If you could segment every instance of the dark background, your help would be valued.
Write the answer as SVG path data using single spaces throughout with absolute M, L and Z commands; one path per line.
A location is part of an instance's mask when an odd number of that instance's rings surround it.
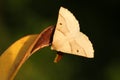
M 60 62 L 56 64 L 54 63 L 53 62 L 55 55 L 56 52 L 50 50 L 50 47 L 47 47 L 40 50 L 31 56 L 21 68 L 16 77 L 15 80 L 120 80 L 120 39 L 119 28 L 120 24 L 119 23 L 120 15 L 119 10 L 120 12 L 120 1 L 118 0 L 95 0 L 97 1 L 89 0 L 0 0 L 0 52 L 1 54 L 5 50 L 15 41 L 26 35 L 39 33 L 48 26 L 56 24 L 58 15 L 58 13 L 60 6 L 62 6 L 70 10 L 76 17 L 79 21 L 81 26 L 80 28 L 82 32 L 86 34 L 90 39 L 93 44 L 95 52 L 95 57 L 96 58 L 92 59 L 65 54 Z

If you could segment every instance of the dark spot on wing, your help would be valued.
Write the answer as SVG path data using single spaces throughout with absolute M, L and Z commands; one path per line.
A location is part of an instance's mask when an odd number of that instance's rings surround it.
M 79 52 L 79 50 L 76 51 Z
M 62 23 L 58 23 L 61 25 L 62 25 Z

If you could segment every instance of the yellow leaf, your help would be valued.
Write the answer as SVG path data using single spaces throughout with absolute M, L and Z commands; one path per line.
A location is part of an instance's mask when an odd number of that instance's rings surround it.
M 19 69 L 22 65 L 33 53 L 42 48 L 46 46 L 49 46 L 51 42 L 51 39 L 54 27 L 52 26 L 49 27 L 44 30 L 39 34 L 33 35 L 29 35 L 22 38 L 17 41 L 8 48 L 0 57 L 0 80 L 13 80 L 15 76 Z
M 28 49 L 34 41 L 38 35 L 31 35 L 24 37 L 21 39 L 17 41 L 12 45 L 4 52 L 0 58 L 0 79 L 3 80 L 8 80 L 13 78 L 10 76 L 14 76 L 17 70 L 15 69 L 18 69 L 20 65 L 17 63 L 20 63 L 23 59 L 25 56 L 25 54 Z

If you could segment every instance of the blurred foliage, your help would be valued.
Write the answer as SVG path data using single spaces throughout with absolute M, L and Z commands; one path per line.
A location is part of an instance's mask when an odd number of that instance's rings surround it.
M 120 80 L 120 49 L 119 45 L 120 45 L 119 29 L 118 29 L 120 25 L 118 19 L 119 21 L 119 17 L 120 1 L 118 0 L 96 0 L 98 1 L 90 0 L 0 0 L 0 38 L 1 36 L 0 43 L 0 53 L 1 53 L 9 46 L 15 41 L 24 36 L 30 34 L 40 33 L 44 28 L 49 26 L 50 25 L 55 25 L 57 21 L 58 11 L 60 6 L 62 6 L 68 8 L 76 17 L 79 21 L 81 25 L 81 31 L 88 35 L 94 46 L 95 52 L 95 58 L 93 59 L 89 59 L 65 54 L 60 62 L 56 64 L 54 63 L 53 62 L 55 56 L 55 52 L 50 50 L 50 47 L 45 48 L 39 51 L 35 54 L 31 56 L 29 60 L 23 65 L 16 77 L 15 80 Z

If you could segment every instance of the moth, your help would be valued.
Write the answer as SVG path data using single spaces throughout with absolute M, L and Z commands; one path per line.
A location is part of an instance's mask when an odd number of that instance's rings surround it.
M 89 58 L 93 58 L 94 56 L 94 51 L 93 46 L 91 42 L 87 36 L 83 33 L 80 30 L 80 26 L 78 21 L 72 13 L 67 9 L 66 8 L 60 7 L 58 18 L 58 19 L 55 30 L 53 37 L 53 39 L 51 49 L 60 52 L 71 54 L 79 56 L 81 56 Z

